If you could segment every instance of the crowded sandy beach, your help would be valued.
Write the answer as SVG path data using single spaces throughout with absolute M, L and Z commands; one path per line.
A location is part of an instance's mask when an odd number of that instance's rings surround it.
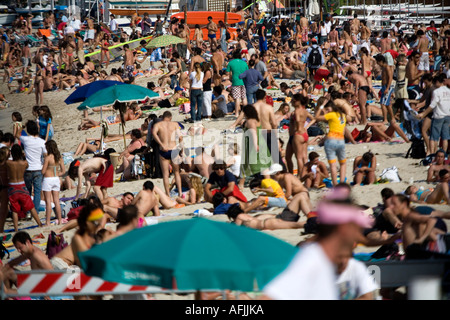
M 49 14 L 44 20 L 44 28 L 58 31 L 52 40 L 30 27 L 2 27 L 2 70 L 0 117 L 0 237 L 6 250 L 1 261 L 0 278 L 6 299 L 19 299 L 17 272 L 67 269 L 88 266 L 88 251 L 96 250 L 132 233 L 181 220 L 204 219 L 241 226 L 274 237 L 298 249 L 287 266 L 256 292 L 227 291 L 226 299 L 327 300 L 352 299 L 408 299 L 407 288 L 381 288 L 368 274 L 365 263 L 376 251 L 380 260 L 448 259 L 449 200 L 450 49 L 450 27 L 447 19 L 437 26 L 432 22 L 410 26 L 394 23 L 387 30 L 373 31 L 356 15 L 343 23 L 325 12 L 322 19 L 307 19 L 303 14 L 273 21 L 257 10 L 238 7 L 230 11 L 243 19 L 232 26 L 208 16 L 205 38 L 200 28 L 183 19 L 150 18 L 133 16 L 130 35 L 118 26 L 112 14 L 109 23 L 101 25 L 89 18 L 79 24 L 79 17 Z M 222 299 L 226 296 L 219 291 L 193 295 L 170 295 L 171 299 Z M 67 299 L 118 299 L 112 292 L 99 297 L 60 295 Z M 136 299 L 170 299 L 165 293 L 134 295 Z M 48 245 L 52 235 L 62 235 L 68 246 Z M 30 33 L 40 39 L 37 45 L 18 40 Z M 66 101 L 80 91 L 77 102 Z M 173 35 L 162 45 L 155 42 Z M 101 89 L 108 93 L 95 100 Z M 81 91 L 92 86 L 92 92 Z

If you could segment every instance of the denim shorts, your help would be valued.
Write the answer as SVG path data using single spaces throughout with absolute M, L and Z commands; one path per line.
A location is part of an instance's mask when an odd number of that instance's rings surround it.
M 431 129 L 431 138 L 429 138 L 433 141 L 439 141 L 441 137 L 444 140 L 449 140 L 450 138 L 450 116 L 446 116 L 445 118 L 439 119 L 434 119 L 432 120 Z
M 284 198 L 268 197 L 268 202 L 267 207 L 271 208 L 272 207 L 276 207 L 285 208 L 287 205 L 287 203 L 285 199 Z
M 345 152 L 345 140 L 343 139 L 330 139 L 328 138 L 325 140 L 324 147 L 327 158 L 329 162 L 331 161 L 335 162 L 336 158 L 340 161 L 346 159 Z

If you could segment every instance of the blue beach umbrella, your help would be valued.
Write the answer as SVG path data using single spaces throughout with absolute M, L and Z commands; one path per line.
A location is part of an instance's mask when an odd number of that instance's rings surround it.
M 109 87 L 115 85 L 123 85 L 124 83 L 119 81 L 107 80 L 98 80 L 91 83 L 78 87 L 64 102 L 67 104 L 71 104 L 84 101 L 93 94 L 101 90 Z

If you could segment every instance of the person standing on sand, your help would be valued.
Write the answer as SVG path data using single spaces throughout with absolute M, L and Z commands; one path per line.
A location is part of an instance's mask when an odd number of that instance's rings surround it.
M 179 150 L 177 147 L 177 143 L 182 144 L 183 140 L 180 129 L 179 124 L 172 121 L 172 113 L 169 111 L 165 111 L 162 116 L 162 121 L 161 121 L 153 125 L 153 138 L 159 145 L 160 162 L 163 176 L 163 181 L 166 194 L 170 197 L 170 182 L 169 180 L 170 170 L 169 166 L 171 165 L 175 178 L 177 188 L 180 198 L 182 195 L 182 189 L 179 162 L 173 160 L 179 159 Z
M 86 160 L 82 163 L 79 161 L 75 161 L 73 165 L 69 168 L 68 175 L 73 180 L 77 179 L 77 190 L 75 198 L 76 199 L 80 198 L 80 196 L 82 185 L 82 178 L 85 177 L 85 193 L 82 198 L 88 198 L 92 183 L 91 176 L 93 173 L 98 175 L 97 179 L 95 180 L 94 191 L 99 198 L 101 200 L 107 197 L 107 189 L 113 187 L 114 168 L 108 160 L 102 157 L 94 157 Z
M 217 43 L 216 34 L 218 30 L 217 24 L 214 21 L 213 23 L 213 19 L 210 15 L 207 19 L 208 21 L 207 27 L 208 33 L 208 41 L 209 39 L 210 49 L 213 45 L 215 46 L 219 45 Z
M 39 131 L 37 123 L 30 119 L 26 124 L 27 136 L 20 136 L 20 142 L 23 147 L 28 165 L 23 178 L 29 193 L 34 195 L 33 202 L 37 211 L 40 206 L 41 195 L 43 176 L 42 172 L 43 160 L 47 153 L 44 140 L 39 137 Z
M 29 193 L 23 180 L 25 170 L 28 168 L 28 162 L 24 159 L 24 155 L 22 149 L 19 145 L 15 144 L 11 149 L 12 160 L 6 160 L 6 166 L 9 179 L 8 193 L 8 197 L 12 213 L 14 228 L 17 233 L 18 229 L 18 222 L 20 217 L 22 219 L 26 217 L 26 212 L 30 211 L 32 216 L 40 227 L 43 227 Z
M 9 147 L 2 147 L 0 150 L 0 233 L 4 233 L 4 227 L 8 213 L 8 192 L 7 194 L 8 182 L 9 180 L 7 171 L 6 162 L 8 159 L 10 152 Z

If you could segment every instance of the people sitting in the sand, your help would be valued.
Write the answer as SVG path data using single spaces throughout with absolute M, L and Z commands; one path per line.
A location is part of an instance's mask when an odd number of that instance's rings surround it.
M 195 155 L 193 159 L 191 164 L 191 168 L 193 172 L 198 172 L 201 176 L 207 178 L 208 180 L 211 174 L 212 174 L 214 170 L 214 166 L 215 158 L 211 155 L 207 153 L 204 147 L 197 147 L 195 150 Z
M 255 195 L 259 194 L 257 199 L 263 201 L 262 207 L 267 208 L 271 208 L 276 207 L 283 208 L 287 206 L 288 201 L 282 188 L 278 182 L 273 179 L 262 176 L 258 176 L 250 181 L 249 186 L 251 192 Z M 265 195 L 260 195 L 262 193 Z
M 377 164 L 376 156 L 370 151 L 366 152 L 361 156 L 357 156 L 354 161 L 353 165 L 353 169 L 354 181 L 355 185 L 361 185 L 359 184 L 367 185 L 372 184 L 376 182 L 376 177 L 375 173 Z
M 143 140 L 141 130 L 137 129 L 133 129 L 130 135 L 131 139 L 130 143 L 124 151 L 120 154 L 119 159 L 122 159 L 122 163 L 120 167 L 115 170 L 116 173 L 123 173 L 123 179 L 126 180 L 132 178 L 132 161 L 137 153 L 143 152 L 146 148 L 146 144 Z
M 394 137 L 395 132 L 407 143 L 411 142 L 410 141 L 405 133 L 395 121 L 392 121 L 388 128 L 382 123 L 371 122 L 367 123 L 365 127 L 358 135 L 355 139 L 356 141 L 364 143 L 369 142 L 391 142 Z
M 311 206 L 308 190 L 299 179 L 292 174 L 283 172 L 283 168 L 279 163 L 273 164 L 267 169 L 262 172 L 263 178 L 275 180 L 281 187 L 284 190 L 285 198 L 289 199 L 294 196 L 301 193 L 305 196 L 305 205 Z M 310 213 L 308 209 L 306 213 Z
M 131 204 L 136 206 L 138 210 L 139 223 L 137 227 L 142 227 L 146 225 L 145 218 L 150 212 L 153 212 L 153 216 L 160 216 L 159 201 L 154 192 L 154 185 L 152 181 L 148 180 L 143 185 L 143 189 L 136 195 Z
M 442 169 L 439 173 L 440 183 L 437 184 L 436 188 L 431 188 L 425 189 L 419 188 L 415 185 L 409 186 L 405 191 L 405 195 L 408 195 L 411 201 L 421 203 L 435 204 L 450 203 L 449 184 L 450 174 L 448 170 Z
M 161 87 L 157 87 L 154 82 L 148 82 L 147 84 L 147 88 L 152 91 L 159 94 L 159 98 L 164 99 L 165 95 L 164 91 Z
M 196 122 L 187 130 L 187 134 L 191 136 L 193 136 L 204 135 L 208 130 L 206 127 L 205 128 L 201 122 Z
M 293 229 L 303 228 L 304 222 L 287 221 L 271 214 L 260 214 L 253 216 L 246 213 L 252 211 L 248 209 L 251 206 L 243 207 L 243 202 L 234 202 L 238 200 L 232 197 L 223 197 L 223 201 L 222 205 L 218 204 L 221 198 L 216 198 L 215 205 L 216 209 L 220 207 L 227 210 L 224 212 L 231 221 L 237 225 L 243 225 L 247 227 L 259 230 Z M 251 204 L 254 205 L 259 205 L 261 203 L 257 200 Z
M 183 97 L 183 95 L 184 89 L 178 86 L 174 88 L 174 93 L 169 98 L 163 99 L 157 100 L 159 99 L 154 99 L 146 106 L 150 106 L 153 108 L 157 106 L 161 108 L 172 108 L 176 103 L 178 99 Z
M 205 201 L 212 203 L 212 199 L 215 193 L 219 192 L 223 193 L 227 197 L 232 196 L 240 201 L 247 202 L 247 199 L 242 193 L 237 185 L 236 179 L 232 173 L 227 170 L 227 165 L 224 163 L 213 162 L 212 167 L 213 172 L 210 175 L 208 180 L 204 188 L 204 197 Z M 213 186 L 217 186 L 218 187 L 213 189 Z
M 16 267 L 29 259 L 31 270 L 54 270 L 47 255 L 41 249 L 34 245 L 30 235 L 25 231 L 19 231 L 13 236 L 12 241 L 15 247 L 20 254 L 18 257 L 13 259 L 4 265 L 1 270 L 3 277 L 3 283 L 7 289 L 12 289 L 15 284 L 16 286 L 17 280 Z
M 140 107 L 137 103 L 131 103 L 123 115 L 124 122 L 128 121 L 135 120 L 141 117 L 143 113 Z M 84 117 L 81 122 L 78 128 L 80 130 L 85 130 L 96 127 L 101 126 L 102 121 L 97 121 L 87 117 Z M 113 115 L 106 117 L 107 124 L 111 124 L 118 123 L 121 121 L 121 116 L 117 114 L 118 115 Z
M 178 192 L 176 190 L 172 190 L 175 186 L 175 179 L 171 180 L 170 191 L 171 189 L 170 196 L 175 197 L 175 201 L 180 204 L 190 205 L 194 204 L 199 203 L 203 200 L 204 188 L 202 181 L 202 177 L 195 173 L 190 172 L 190 173 L 183 172 L 180 173 L 182 185 L 182 197 L 178 196 Z
M 94 153 L 94 154 L 100 151 L 101 149 L 101 139 L 95 138 L 86 138 L 85 142 L 80 142 L 78 146 L 74 155 L 74 157 L 78 157 L 83 155 L 86 154 Z
M 309 161 L 305 164 L 303 168 L 303 172 L 301 175 L 301 180 L 307 189 L 314 188 L 320 188 L 325 186 L 323 180 L 329 177 L 329 172 L 325 163 L 320 161 L 320 157 L 318 153 L 313 151 L 309 153 L 308 158 Z
M 439 174 L 440 170 L 445 169 L 449 170 L 450 172 L 450 166 L 449 164 L 445 164 L 445 160 L 446 154 L 444 150 L 440 149 L 435 153 L 434 162 L 430 164 L 430 167 L 428 168 L 426 181 L 429 183 L 434 182 L 438 182 L 439 180 Z
M 115 197 L 106 197 L 108 198 L 102 200 L 101 203 L 103 204 L 103 208 L 105 213 L 105 216 L 109 215 L 112 219 L 116 219 L 118 214 L 124 206 L 130 205 L 134 198 L 134 197 L 133 193 L 129 192 L 124 192 L 120 200 Z M 105 217 L 105 221 L 109 217 Z
M 177 68 L 177 64 L 173 62 L 170 62 L 168 66 L 168 73 L 165 74 L 161 76 L 158 80 L 158 85 L 163 88 L 169 85 L 171 89 L 173 89 L 177 86 L 178 82 L 178 74 L 179 70 Z
M 90 202 L 83 207 L 79 214 L 77 219 L 78 229 L 75 233 L 72 238 L 71 244 L 75 260 L 75 265 L 81 267 L 79 258 L 78 253 L 86 251 L 90 249 L 96 242 L 95 236 L 96 232 L 100 229 L 100 223 L 104 215 L 102 205 L 98 203 Z
M 275 120 L 278 125 L 279 128 L 283 126 L 284 125 L 288 125 L 289 127 L 290 119 L 292 112 L 290 111 L 290 107 L 288 103 L 284 102 L 280 105 L 280 106 L 278 110 L 274 112 L 275 118 Z

